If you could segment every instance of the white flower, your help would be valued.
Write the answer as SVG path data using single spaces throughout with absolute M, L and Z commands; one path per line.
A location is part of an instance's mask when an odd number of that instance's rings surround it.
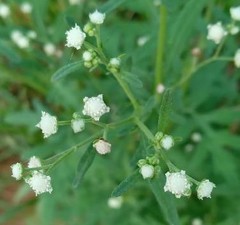
M 35 31 L 31 30 L 30 31 L 29 30 L 27 34 L 28 38 L 32 39 L 36 39 L 37 35 Z
M 152 165 L 146 164 L 142 166 L 141 166 L 140 170 L 141 176 L 142 174 L 143 179 L 152 178 L 154 175 L 154 167 Z
M 162 3 L 162 1 L 160 0 L 153 0 L 154 7 L 155 5 L 156 7 L 161 5 Z
M 81 3 L 82 0 L 69 0 L 69 3 L 72 5 L 76 5 L 80 3 Z
M 200 133 L 196 132 L 194 132 L 191 136 L 192 141 L 196 143 L 200 142 L 202 139 L 202 135 Z
M 216 185 L 208 180 L 205 180 L 201 182 L 197 188 L 197 194 L 198 198 L 202 200 L 204 197 L 209 198 L 211 198 L 211 194 L 214 187 L 215 189 Z
M 192 221 L 192 225 L 203 225 L 203 223 L 201 219 L 199 218 L 194 218 Z
M 19 48 L 24 49 L 29 47 L 29 39 L 27 37 L 23 36 L 21 37 L 20 37 L 16 43 Z
M 230 10 L 230 14 L 232 19 L 238 21 L 240 21 L 240 6 L 236 7 L 231 7 Z
M 149 37 L 147 36 L 142 36 L 138 38 L 137 41 L 137 45 L 139 46 L 143 46 L 149 41 Z
M 229 32 L 231 35 L 235 35 L 236 34 L 240 31 L 239 27 L 238 27 L 234 25 L 229 28 Z
M 240 49 L 238 49 L 235 54 L 234 59 L 234 63 L 237 68 L 240 68 Z
M 76 23 L 74 28 L 73 26 L 69 31 L 68 31 L 64 34 L 66 34 L 66 42 L 67 40 L 66 46 L 69 47 L 73 47 L 77 49 L 78 50 L 80 49 L 86 37 L 86 35 Z
M 17 164 L 13 164 L 11 167 L 12 171 L 12 178 L 13 176 L 16 180 L 20 180 L 22 178 L 23 168 L 21 163 L 15 163 Z
M 44 134 L 44 138 L 46 138 L 53 134 L 55 134 L 57 131 L 57 118 L 55 116 L 51 116 L 51 115 L 47 113 L 42 111 L 42 114 L 40 122 L 35 126 L 41 129 L 43 134 Z
M 28 164 L 28 168 L 38 168 L 42 166 L 41 162 L 39 158 L 35 156 L 32 156 L 29 160 Z
M 121 208 L 123 201 L 123 200 L 122 196 L 118 196 L 120 197 L 112 197 L 108 199 L 108 205 L 110 208 L 117 209 Z
M 80 131 L 84 130 L 85 126 L 85 122 L 84 120 L 79 118 L 80 119 L 75 119 L 71 120 L 71 126 L 74 132 L 75 133 L 82 132 Z
M 105 18 L 105 14 L 100 12 L 97 10 L 93 11 L 95 12 L 89 14 L 89 18 L 91 22 L 91 23 L 96 24 L 101 24 L 103 23 Z
M 162 147 L 166 150 L 169 150 L 172 146 L 173 148 L 174 142 L 174 141 L 172 137 L 173 136 L 168 135 L 164 135 L 164 137 L 162 138 L 160 143 Z
M 121 62 L 119 58 L 111 58 L 109 62 L 109 65 L 113 67 L 117 67 L 118 68 L 120 66 Z
M 43 193 L 47 192 L 51 193 L 53 189 L 52 190 L 51 181 L 51 177 L 43 174 L 41 172 L 35 171 L 34 171 L 31 177 L 25 180 L 33 190 L 35 192 L 36 196 Z
M 96 150 L 98 153 L 103 155 L 111 152 L 111 144 L 106 141 L 102 140 L 99 140 L 93 144 L 93 146 Z
M 98 121 L 102 115 L 109 112 L 110 110 L 110 108 L 106 106 L 106 105 L 103 100 L 103 95 L 101 94 L 96 97 L 92 97 L 90 98 L 86 97 L 83 99 L 84 103 L 84 107 L 83 112 L 82 110 L 83 115 L 87 115 L 91 117 L 95 120 Z
M 44 44 L 43 48 L 45 53 L 49 56 L 51 56 L 55 54 L 56 52 L 56 48 L 54 44 L 49 42 L 49 43 Z
M 185 148 L 184 148 L 186 152 L 192 152 L 194 148 L 194 146 L 193 145 L 189 143 L 190 144 L 186 144 Z
M 159 94 L 162 94 L 165 90 L 165 86 L 161 83 L 159 83 L 156 88 L 156 92 Z
M 8 6 L 6 4 L 0 3 L 0 17 L 5 18 L 9 16 L 10 14 L 10 10 Z
M 32 12 L 32 5 L 30 3 L 26 2 L 25 2 L 21 4 L 20 9 L 23 13 L 28 14 Z
M 182 196 L 189 196 L 191 192 L 190 187 L 191 189 L 191 184 L 188 180 L 186 176 L 185 171 L 181 170 L 183 171 L 178 172 L 174 172 L 172 173 L 168 172 L 165 174 L 166 178 L 166 183 L 164 187 L 164 192 L 168 191 L 175 195 L 178 199 L 179 198 Z
M 227 34 L 226 30 L 223 27 L 221 22 L 217 22 L 219 23 L 213 24 L 208 25 L 208 32 L 207 39 L 210 40 L 214 41 L 217 44 L 219 44 L 222 40 Z
M 82 56 L 84 61 L 88 61 L 87 62 L 92 60 L 93 58 L 92 53 L 89 51 L 84 51 Z

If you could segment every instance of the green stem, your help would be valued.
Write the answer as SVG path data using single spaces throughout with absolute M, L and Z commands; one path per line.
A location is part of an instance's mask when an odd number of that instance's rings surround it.
M 147 138 L 153 142 L 154 142 L 155 138 L 153 134 L 152 133 L 148 128 L 143 122 L 139 120 L 140 119 L 136 117 L 135 120 L 134 120 L 136 124 L 143 133 L 144 133 Z
M 160 7 L 160 19 L 159 26 L 158 41 L 156 57 L 155 68 L 155 84 L 154 93 L 156 93 L 156 89 L 157 85 L 163 81 L 163 60 L 165 43 L 166 33 L 167 15 L 167 11 L 165 6 L 162 4 Z
M 131 116 L 127 118 L 117 122 L 109 123 L 108 126 L 110 128 L 116 128 L 127 123 L 131 122 L 133 120 L 133 116 Z
M 59 121 L 56 123 L 60 126 L 68 125 L 72 123 L 71 122 L 70 120 L 68 121 Z

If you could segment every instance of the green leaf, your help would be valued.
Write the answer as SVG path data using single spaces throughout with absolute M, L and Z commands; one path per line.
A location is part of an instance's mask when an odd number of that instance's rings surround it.
M 99 11 L 106 13 L 109 13 L 118 7 L 126 1 L 127 0 L 116 0 L 118 1 L 114 0 L 109 0 L 109 1 L 102 5 L 99 9 Z
M 87 149 L 83 155 L 80 159 L 77 168 L 77 173 L 75 178 L 73 182 L 73 187 L 76 188 L 77 188 L 83 179 L 84 176 L 87 171 L 93 162 L 97 152 L 92 149 L 92 145 L 90 145 Z
M 124 72 L 124 75 L 123 73 L 122 79 L 126 81 L 132 88 L 141 88 L 143 87 L 143 83 L 142 82 L 135 74 L 128 72 Z
M 156 179 L 150 179 L 148 183 L 162 211 L 163 215 L 165 219 L 168 223 L 170 225 L 180 225 L 180 223 L 176 207 L 174 201 L 174 196 L 169 193 L 164 192 L 164 183 L 165 183 L 163 174 L 159 177 L 154 178 Z
M 82 67 L 82 61 L 83 60 L 72 63 L 66 65 L 55 72 L 52 77 L 52 81 L 56 81 L 76 71 Z
M 75 19 L 73 17 L 69 16 L 65 16 L 65 20 L 67 24 L 71 27 L 74 27 L 76 23 Z
M 139 172 L 139 170 L 135 170 L 134 173 L 129 176 L 120 183 L 113 191 L 111 195 L 112 197 L 116 197 L 120 196 L 126 192 L 134 186 L 137 181 L 138 181 L 141 176 Z

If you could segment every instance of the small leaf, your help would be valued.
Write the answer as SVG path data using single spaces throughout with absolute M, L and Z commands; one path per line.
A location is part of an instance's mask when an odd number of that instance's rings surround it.
M 126 192 L 134 186 L 137 181 L 138 181 L 141 176 L 138 170 L 135 170 L 134 173 L 129 176 L 120 183 L 113 191 L 111 195 L 112 197 L 116 197 L 120 196 Z
M 136 88 L 141 88 L 143 87 L 143 83 L 142 82 L 135 74 L 127 72 L 124 72 L 123 77 L 122 75 L 123 80 L 125 80 L 131 87 Z
M 157 177 L 154 179 L 149 180 L 148 183 L 162 211 L 163 215 L 165 219 L 168 223 L 170 225 L 180 225 L 179 219 L 176 207 L 174 201 L 173 196 L 169 193 L 164 192 L 164 177 L 162 174 L 158 177 Z
M 126 1 L 127 0 L 117 0 L 119 1 L 114 0 L 110 0 L 108 1 L 99 8 L 99 10 L 100 12 L 109 13 L 118 7 Z
M 56 81 L 76 71 L 82 67 L 82 61 L 76 61 L 78 62 L 71 63 L 66 65 L 55 72 L 52 77 L 52 81 Z
M 76 23 L 76 22 L 73 17 L 69 16 L 65 16 L 65 20 L 67 24 L 71 27 L 74 27 Z
M 92 145 L 90 145 L 87 149 L 83 155 L 80 159 L 77 168 L 77 173 L 75 178 L 73 182 L 73 187 L 76 188 L 78 187 L 82 180 L 85 174 L 93 162 L 96 154 L 96 150 L 95 152 L 92 148 Z

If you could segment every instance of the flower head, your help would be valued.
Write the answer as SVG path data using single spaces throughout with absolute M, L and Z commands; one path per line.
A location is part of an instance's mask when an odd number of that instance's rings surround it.
M 0 17 L 4 18 L 8 17 L 10 13 L 10 9 L 9 8 L 6 4 L 0 3 Z
M 20 7 L 21 11 L 26 14 L 28 14 L 32 12 L 32 5 L 28 2 L 23 2 Z
M 97 10 L 93 11 L 95 12 L 89 14 L 89 18 L 91 22 L 91 23 L 95 24 L 99 24 L 98 25 L 103 23 L 105 19 L 105 14 L 100 12 Z
M 159 83 L 156 88 L 156 92 L 159 94 L 162 94 L 165 90 L 165 86 L 161 83 Z
M 141 176 L 142 174 L 143 179 L 152 178 L 154 175 L 154 167 L 152 165 L 146 164 L 142 166 L 141 166 L 140 170 Z
M 66 34 L 66 42 L 67 40 L 66 46 L 69 47 L 73 47 L 77 49 L 78 50 L 80 49 L 86 37 L 86 35 L 76 23 L 74 28 L 73 26 L 69 31 L 68 31 L 64 34 Z
M 108 205 L 110 208 L 117 209 L 121 208 L 123 201 L 123 200 L 122 196 L 118 196 L 120 197 L 112 197 L 108 199 Z
M 194 132 L 193 134 L 192 132 L 191 138 L 193 142 L 197 143 L 201 141 L 202 139 L 202 135 L 200 133 L 196 132 Z
M 104 140 L 100 140 L 102 139 L 99 140 L 93 144 L 93 146 L 96 150 L 98 153 L 103 155 L 111 152 L 111 144 L 108 142 Z
M 91 61 L 93 57 L 91 52 L 89 51 L 84 51 L 82 56 L 84 61 Z
M 84 103 L 84 107 L 83 112 L 82 110 L 83 115 L 87 115 L 91 117 L 95 120 L 97 121 L 99 120 L 101 116 L 110 111 L 110 108 L 107 106 L 106 105 L 103 100 L 103 95 L 101 94 L 96 97 L 92 97 L 90 98 L 86 97 L 83 99 Z
M 160 143 L 162 147 L 166 150 L 168 150 L 173 147 L 174 143 L 174 141 L 172 137 L 173 136 L 168 135 L 164 135 L 163 138 L 162 138 Z
M 35 192 L 36 196 L 43 193 L 47 192 L 51 193 L 53 189 L 52 190 L 51 181 L 51 177 L 49 176 L 47 176 L 40 172 L 36 171 L 34 171 L 31 177 L 25 180 L 33 190 Z
M 12 178 L 13 176 L 16 180 L 20 180 L 22 178 L 23 168 L 21 163 L 15 163 L 17 164 L 13 164 L 11 167 L 12 171 Z
M 230 14 L 232 19 L 238 21 L 240 21 L 240 6 L 236 7 L 231 7 L 230 10 Z
M 53 43 L 47 42 L 49 43 L 44 44 L 43 49 L 46 54 L 46 55 L 51 56 L 55 54 L 56 52 L 56 47 Z
M 42 166 L 41 162 L 39 158 L 35 156 L 32 156 L 29 161 L 28 164 L 28 168 L 37 168 Z
M 205 180 L 201 182 L 197 188 L 197 194 L 198 198 L 202 200 L 204 197 L 209 198 L 211 198 L 211 194 L 214 187 L 215 189 L 216 185 L 208 180 Z
M 165 174 L 166 178 L 166 183 L 164 187 L 164 192 L 168 191 L 175 195 L 178 199 L 179 198 L 182 196 L 189 196 L 191 193 L 191 183 L 189 182 L 185 173 L 183 170 L 179 172 L 174 172 L 172 173 L 168 172 Z
M 219 44 L 222 40 L 227 34 L 226 30 L 223 27 L 221 22 L 217 22 L 219 23 L 213 24 L 208 25 L 208 32 L 207 39 L 210 40 L 214 41 L 216 43 L 214 44 Z
M 235 54 L 234 59 L 234 63 L 237 68 L 240 68 L 240 49 L 238 49 Z
M 79 118 L 71 120 L 71 126 L 74 132 L 75 133 L 82 132 L 80 131 L 84 130 L 85 126 L 85 121 L 82 119 Z
M 41 129 L 43 134 L 44 134 L 44 138 L 46 138 L 53 134 L 55 134 L 57 131 L 57 118 L 55 116 L 51 116 L 51 115 L 47 113 L 42 111 L 42 114 L 40 122 L 35 126 Z

